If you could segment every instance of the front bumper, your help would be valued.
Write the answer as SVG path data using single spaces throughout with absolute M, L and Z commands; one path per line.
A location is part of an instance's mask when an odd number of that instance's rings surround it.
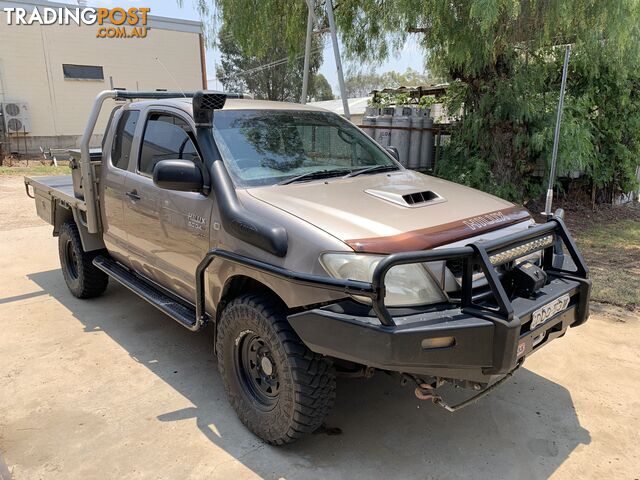
M 204 272 L 214 258 L 221 258 L 287 280 L 293 285 L 302 285 L 339 292 L 349 296 L 368 297 L 371 301 L 371 313 L 355 313 L 346 307 L 351 300 L 291 314 L 288 318 L 293 328 L 309 348 L 315 352 L 377 368 L 408 373 L 488 384 L 510 372 L 519 365 L 526 356 L 564 333 L 568 327 L 582 324 L 588 319 L 591 284 L 583 259 L 561 218 L 552 217 L 548 222 L 498 239 L 474 243 L 461 247 L 392 254 L 382 259 L 375 269 L 371 282 L 339 279 L 293 271 L 233 252 L 219 249 L 211 249 L 199 265 L 196 277 L 198 318 L 204 318 Z M 443 261 L 462 262 L 460 298 L 424 311 L 411 314 L 392 312 L 385 304 L 385 276 L 396 265 Z M 491 260 L 525 250 L 532 244 L 544 245 L 542 266 L 550 281 L 531 298 L 512 297 L 508 295 Z M 538 327 L 530 331 L 532 313 L 564 295 L 569 295 L 570 299 L 566 309 L 550 317 Z M 453 336 L 455 343 L 447 348 L 423 348 L 423 339 Z M 481 269 L 488 288 L 481 292 L 474 289 L 473 275 Z M 536 242 L 551 235 L 554 239 L 554 244 Z M 561 262 L 560 251 L 571 258 Z
M 349 301 L 292 314 L 288 318 L 293 328 L 308 347 L 318 353 L 372 367 L 418 375 L 485 383 L 491 383 L 520 365 L 525 357 L 566 332 L 567 328 L 585 323 L 589 315 L 589 301 L 591 286 L 586 265 L 561 219 L 553 218 L 548 222 L 498 240 L 473 244 L 460 248 L 393 254 L 381 261 L 373 275 L 372 288 L 372 314 L 354 314 Z M 395 315 L 384 305 L 384 276 L 394 265 L 444 260 L 451 258 L 462 260 L 464 267 L 460 300 L 455 304 L 451 303 L 419 313 Z M 565 270 L 554 265 L 554 246 L 547 247 L 543 253 L 543 266 L 550 280 L 533 298 L 509 298 L 490 259 L 496 253 L 522 245 L 552 233 L 572 259 L 562 265 L 573 264 L 574 270 Z M 570 297 L 567 307 L 530 331 L 532 313 L 565 295 Z M 484 272 L 490 291 L 480 295 L 473 291 L 472 273 L 479 268 Z M 453 337 L 453 345 L 441 348 L 429 348 L 427 339 Z
M 462 308 L 439 309 L 434 311 L 393 317 L 396 326 L 383 326 L 373 317 L 348 315 L 349 302 L 306 311 L 289 316 L 290 323 L 302 340 L 312 351 L 333 357 L 381 369 L 428 376 L 485 383 L 492 383 L 497 377 L 514 369 L 524 358 L 566 332 L 568 327 L 582 324 L 588 317 L 589 284 L 580 281 L 556 278 L 538 292 L 538 297 L 532 300 L 521 298 L 514 300 L 515 315 L 508 335 L 498 338 L 494 321 L 490 318 L 463 312 Z M 565 294 L 571 295 L 568 307 L 533 330 L 529 330 L 533 312 Z M 452 336 L 455 340 L 453 346 L 438 348 L 423 348 L 423 340 Z M 495 358 L 503 359 L 501 368 L 495 368 Z

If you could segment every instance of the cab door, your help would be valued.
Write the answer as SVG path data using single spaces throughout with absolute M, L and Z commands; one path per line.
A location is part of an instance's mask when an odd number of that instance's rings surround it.
M 129 238 L 131 264 L 136 271 L 192 303 L 195 299 L 195 269 L 209 248 L 209 225 L 213 203 L 212 197 L 199 192 L 182 192 L 167 190 L 157 187 L 151 179 L 156 162 L 168 159 L 184 159 L 201 162 L 195 143 L 194 129 L 187 116 L 176 110 L 166 108 L 147 110 L 145 122 L 135 170 L 125 179 L 125 223 Z
M 140 110 L 120 109 L 113 118 L 113 128 L 108 130 L 113 132 L 104 144 L 103 159 L 100 178 L 102 219 L 105 245 L 113 257 L 127 265 L 129 257 L 129 244 L 124 215 L 125 195 L 125 182 L 129 174 L 128 170 L 137 126 L 140 115 Z

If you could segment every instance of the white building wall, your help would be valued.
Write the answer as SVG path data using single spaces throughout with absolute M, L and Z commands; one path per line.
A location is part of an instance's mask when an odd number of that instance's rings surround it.
M 78 137 L 82 132 L 94 98 L 98 92 L 111 88 L 110 77 L 114 87 L 130 90 L 153 90 L 157 89 L 178 90 L 178 86 L 185 91 L 203 89 L 203 64 L 200 47 L 200 26 L 199 22 L 174 21 L 156 18 L 149 21 L 149 30 L 146 38 L 96 38 L 98 26 L 26 25 L 7 25 L 4 17 L 0 19 L 0 103 L 25 102 L 29 104 L 32 131 L 27 136 L 32 150 L 39 143 L 44 147 L 58 148 L 76 146 Z M 103 66 L 104 80 L 72 80 L 64 78 L 62 64 Z M 96 129 L 98 133 L 103 130 L 108 116 L 104 115 Z M 0 9 L 7 4 L 15 6 L 15 2 L 0 2 Z

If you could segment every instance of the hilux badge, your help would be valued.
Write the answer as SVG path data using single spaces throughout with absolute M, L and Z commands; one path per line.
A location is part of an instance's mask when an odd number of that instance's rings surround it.
M 192 213 L 189 212 L 187 215 L 187 225 L 191 228 L 202 231 L 204 228 L 205 224 L 205 220 L 202 216 Z
M 496 224 L 502 223 L 507 221 L 509 219 L 500 211 L 490 213 L 478 216 L 464 220 L 462 223 L 466 225 L 469 229 L 473 231 L 479 229 Z

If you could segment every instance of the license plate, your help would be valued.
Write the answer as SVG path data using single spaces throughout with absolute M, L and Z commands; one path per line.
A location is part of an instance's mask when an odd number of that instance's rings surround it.
M 532 315 L 532 319 L 530 327 L 530 331 L 543 324 L 551 318 L 563 311 L 568 307 L 570 300 L 569 294 L 565 294 L 546 305 L 534 311 Z

